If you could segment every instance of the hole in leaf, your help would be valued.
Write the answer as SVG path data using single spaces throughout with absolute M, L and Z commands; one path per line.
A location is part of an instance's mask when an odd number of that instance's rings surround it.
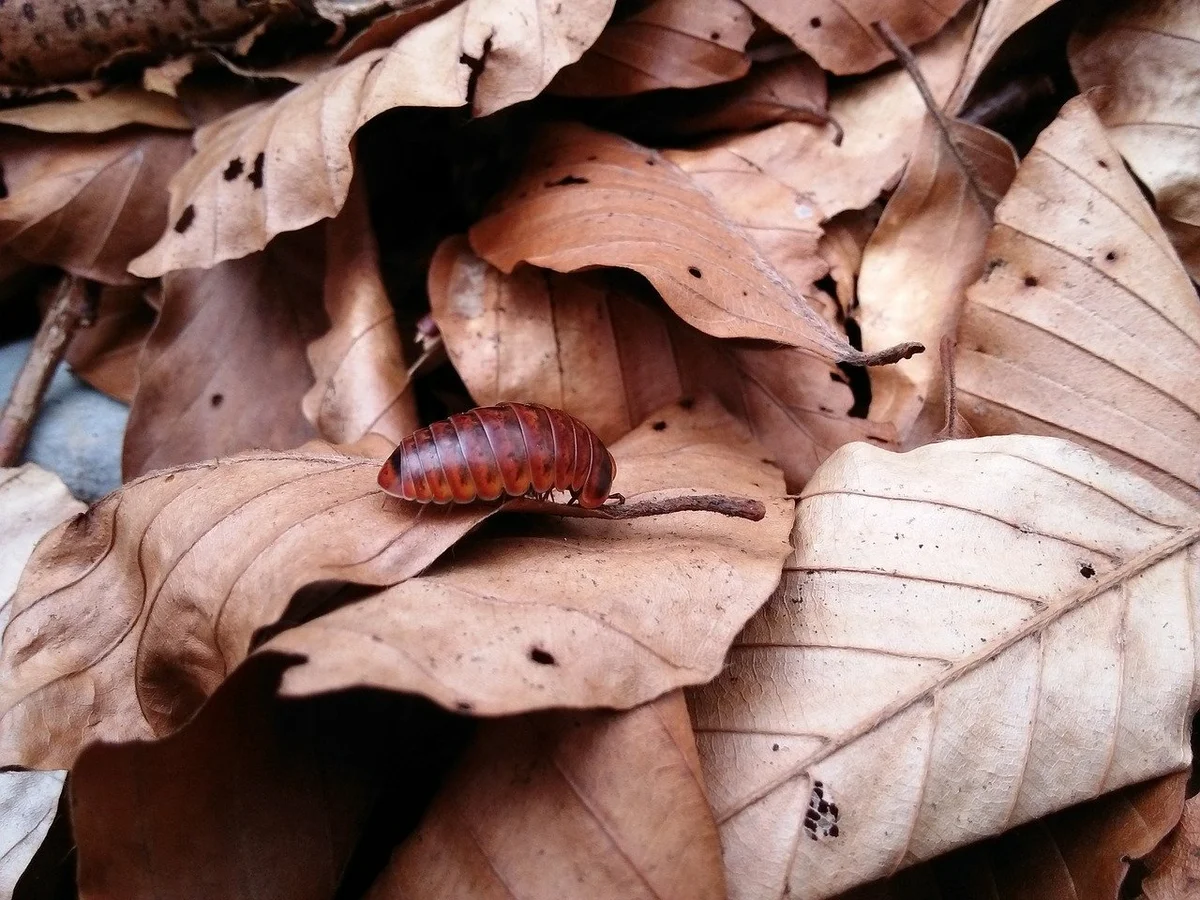
M 652 426 L 654 430 L 659 431 L 664 431 L 667 427 L 667 423 L 661 420 L 656 422 Z
M 813 16 L 810 20 L 810 26 L 815 29 L 822 27 L 822 21 L 820 17 Z
M 710 40 L 715 41 L 719 40 L 721 35 L 719 31 L 713 31 L 710 35 Z
M 190 204 L 184 209 L 174 226 L 174 230 L 178 233 L 181 234 L 187 231 L 194 222 L 196 214 L 194 205 Z
M 1109 251 L 1105 256 L 1106 261 L 1115 261 L 1117 258 L 1117 253 L 1114 251 Z
M 1088 579 L 1094 577 L 1096 573 L 1094 568 L 1089 564 L 1082 564 L 1079 570 L 1082 576 Z
M 264 177 L 265 153 L 261 152 L 255 157 L 253 169 L 247 177 L 247 179 L 256 190 L 262 188 Z
M 210 398 L 210 404 L 214 409 L 222 405 L 224 397 L 222 393 L 213 393 Z
M 688 269 L 689 274 L 693 277 L 699 279 L 703 277 L 701 271 L 698 267 L 694 266 L 690 266 Z
M 556 665 L 556 659 L 552 654 L 538 647 L 534 647 L 530 649 L 529 656 L 530 660 L 541 665 Z
M 240 157 L 236 157 L 230 160 L 226 168 L 223 172 L 223 178 L 227 181 L 231 181 L 237 178 L 244 170 L 244 163 Z
M 1038 285 L 1039 281 L 1037 277 L 1031 275 L 1025 277 L 1024 281 L 1025 287 L 1034 287 Z

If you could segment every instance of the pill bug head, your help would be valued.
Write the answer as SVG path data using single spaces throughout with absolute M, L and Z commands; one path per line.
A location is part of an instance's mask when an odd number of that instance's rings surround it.
M 397 448 L 380 469 L 377 479 L 377 483 L 384 492 L 397 497 L 403 497 L 400 478 L 401 454 L 401 447 Z
M 609 496 L 616 471 L 616 464 L 611 454 L 606 449 L 599 462 L 591 467 L 586 480 L 578 495 L 579 505 L 585 508 L 595 508 L 603 505 Z

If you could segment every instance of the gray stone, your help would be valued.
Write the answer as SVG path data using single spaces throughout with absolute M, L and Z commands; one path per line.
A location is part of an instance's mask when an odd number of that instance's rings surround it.
M 90 503 L 119 487 L 121 454 L 124 432 L 129 413 L 128 407 L 95 390 L 73 375 L 65 363 L 60 365 L 50 385 L 23 458 L 58 474 L 76 498 Z M 0 348 L 0 395 L 5 403 L 33 342 L 27 340 Z

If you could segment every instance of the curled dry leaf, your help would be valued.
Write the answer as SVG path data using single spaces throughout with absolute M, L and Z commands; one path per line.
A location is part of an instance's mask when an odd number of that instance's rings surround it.
M 830 95 L 829 116 L 843 131 L 842 141 L 836 142 L 836 133 L 827 126 L 788 122 L 759 132 L 734 136 L 692 153 L 698 162 L 684 165 L 685 153 L 672 154 L 675 161 L 686 168 L 708 168 L 704 156 L 732 154 L 805 197 L 816 213 L 818 223 L 848 209 L 862 209 L 873 202 L 881 191 L 894 185 L 917 142 L 927 109 L 910 77 L 902 70 L 895 70 L 851 83 Z M 917 61 L 936 99 L 945 101 L 958 78 L 973 33 L 974 11 L 964 10 L 933 40 L 916 50 Z
M 592 47 L 577 62 L 561 70 L 549 87 L 552 93 L 576 97 L 616 97 L 665 88 L 695 88 L 739 79 L 750 70 L 750 59 L 743 51 L 754 30 L 752 15 L 739 0 L 654 0 L 629 16 L 611 21 Z
M 492 896 L 545 897 L 606 897 L 654 900 L 723 900 L 725 894 L 719 840 L 701 781 L 695 744 L 682 694 L 677 692 L 625 713 L 547 713 L 486 723 L 416 833 L 397 850 L 367 900 L 426 900 Z
M 1122 890 L 1132 860 L 1144 859 L 1179 821 L 1187 779 L 1186 771 L 1119 790 L 1026 824 L 997 836 L 901 871 L 896 876 L 843 894 L 838 900 L 943 900 L 949 892 L 958 900 L 1060 900 L 1065 897 L 1111 900 L 1130 895 Z
M 890 441 L 893 429 L 846 415 L 854 400 L 839 371 L 801 352 L 787 349 L 748 349 L 706 336 L 676 319 L 651 298 L 643 285 L 592 275 L 560 275 L 524 267 L 507 276 L 473 255 L 462 238 L 451 238 L 438 249 L 430 269 L 429 290 L 432 309 L 450 357 L 477 403 L 484 405 L 515 398 L 562 408 L 583 419 L 608 443 L 626 433 L 664 404 L 712 392 L 771 453 L 784 471 L 789 489 L 798 491 L 819 463 L 840 445 L 853 440 Z
M 27 559 L 42 536 L 61 522 L 85 510 L 86 506 L 73 498 L 58 477 L 30 463 L 17 468 L 0 469 L 0 629 L 8 621 L 11 596 Z M 11 898 L 18 881 L 45 837 L 55 816 L 66 774 L 62 771 L 25 772 L 0 772 L 0 896 Z
M 546 0 L 464 0 L 437 17 L 409 29 L 388 48 L 369 51 L 312 79 L 273 102 L 241 108 L 197 132 L 197 153 L 171 182 L 170 222 L 158 243 L 133 263 L 130 270 L 149 278 L 176 269 L 209 266 L 263 249 L 274 235 L 301 228 L 338 213 L 348 193 L 353 167 L 349 141 L 358 128 L 374 116 L 396 107 L 458 107 L 469 103 L 476 114 L 485 115 L 537 95 L 561 67 L 576 60 L 601 32 L 615 0 L 585 0 L 569 3 Z
M 178 47 L 179 43 L 220 37 L 248 29 L 269 12 L 272 4 L 248 3 L 243 0 L 192 0 L 186 3 L 155 0 L 127 0 L 118 5 L 85 5 L 64 0 L 42 0 L 38 2 L 10 3 L 0 6 L 0 33 L 5 35 L 3 60 L 0 64 L 0 83 L 34 87 L 51 83 L 83 80 L 92 77 L 100 67 L 122 55 L 159 54 Z
M 808 483 L 797 511 L 794 554 L 778 592 L 741 635 L 720 678 L 692 697 L 693 722 L 724 845 L 731 896 L 739 898 L 821 898 L 1102 793 L 1183 768 L 1190 759 L 1190 718 L 1196 707 L 1197 639 L 1194 600 L 1200 569 L 1200 511 L 1076 445 L 1050 438 L 1016 436 L 936 443 L 901 455 L 854 443 L 831 457 Z
M 192 131 L 192 124 L 177 101 L 165 95 L 122 85 L 95 97 L 79 100 L 52 100 L 36 104 L 0 110 L 0 124 L 18 126 L 35 131 L 62 134 L 107 132 L 128 125 L 138 124 L 167 129 Z
M 74 373 L 93 387 L 126 404 L 132 404 L 137 388 L 139 354 L 154 322 L 155 313 L 144 297 L 145 287 L 141 284 L 122 286 L 106 286 L 100 291 L 96 317 L 89 326 L 76 332 L 68 346 L 65 358 Z
M 396 443 L 419 426 L 395 316 L 379 270 L 379 261 L 364 190 L 356 182 L 341 213 L 326 225 L 326 266 L 324 290 L 324 307 L 332 324 L 329 332 L 309 345 L 306 352 L 316 381 L 301 401 L 304 414 L 326 440 L 342 444 L 357 440 L 373 431 Z
M 322 235 L 318 228 L 279 237 L 266 250 L 243 259 L 222 263 L 211 269 L 173 272 L 164 281 L 162 309 L 139 359 L 138 388 L 126 430 L 122 466 L 126 480 L 156 469 L 256 448 L 289 449 L 314 436 L 313 428 L 301 412 L 301 401 L 314 382 L 306 355 L 307 347 L 328 325 L 321 302 Z
M 0 655 L 0 761 L 34 767 L 69 767 L 82 746 L 98 740 L 123 741 L 161 737 L 181 726 L 247 654 L 256 629 L 276 623 L 297 590 L 317 582 L 344 581 L 384 586 L 414 575 L 494 510 L 488 507 L 422 508 L 383 496 L 377 486 L 378 460 L 295 453 L 247 454 L 161 472 L 128 484 L 46 538 L 32 558 L 15 596 Z
M 944 335 L 954 336 L 967 287 L 984 274 L 984 248 L 992 223 L 993 202 L 1006 192 L 1016 172 L 1017 156 L 1008 141 L 991 131 L 965 123 L 953 123 L 952 134 L 974 169 L 973 175 L 966 174 L 930 117 L 925 122 L 917 148 L 866 247 L 857 286 L 863 349 L 871 350 L 894 343 L 898 336 L 919 340 L 928 347 L 938 347 Z M 932 352 L 871 373 L 871 418 L 894 424 L 912 447 L 927 442 L 944 422 L 940 359 Z M 970 178 L 978 179 L 978 188 L 972 188 Z
M 872 23 L 882 20 L 888 22 L 906 44 L 910 46 L 932 39 L 968 0 L 945 0 L 940 4 L 917 0 L 745 0 L 748 7 L 816 60 L 822 68 L 840 75 L 866 72 L 893 59 L 893 54 L 872 29 Z
M 1150 871 L 1143 883 L 1143 900 L 1185 900 L 1194 896 L 1200 887 L 1200 797 L 1192 796 L 1184 805 L 1182 818 L 1161 847 L 1152 854 L 1148 861 Z
M 72 824 L 78 848 L 78 882 L 82 898 L 122 897 L 126 900 L 209 900 L 330 900 L 336 891 L 387 770 L 403 761 L 401 724 L 415 725 L 401 707 L 402 699 L 362 696 L 283 704 L 272 697 L 285 661 L 256 659 L 237 671 L 184 729 L 159 741 L 95 745 L 84 750 L 72 771 Z
M 0 129 L 0 158 L 7 195 L 0 199 L 0 243 L 32 262 L 58 266 L 77 276 L 109 284 L 129 284 L 137 282 L 126 270 L 130 260 L 151 245 L 166 224 L 165 185 L 188 157 L 190 143 L 185 135 L 142 129 L 127 129 L 99 136 L 49 136 L 11 127 Z
M 617 462 L 617 485 L 630 501 L 678 493 L 725 493 L 763 500 L 767 516 L 758 523 L 700 512 L 623 521 L 528 518 L 520 529 L 458 546 L 450 559 L 420 577 L 344 607 L 273 638 L 259 651 L 303 655 L 307 662 L 287 672 L 281 692 L 292 697 L 363 686 L 421 694 L 450 709 L 490 716 L 557 707 L 633 707 L 684 685 L 706 681 L 719 672 L 728 643 L 777 582 L 791 510 L 778 470 L 761 460 L 762 449 L 711 399 L 660 411 L 659 417 L 609 447 Z
M 1107 87 L 1098 111 L 1113 144 L 1155 196 L 1158 215 L 1193 279 L 1200 280 L 1200 25 L 1195 4 L 1186 0 L 1132 3 L 1109 18 L 1097 34 L 1077 34 L 1069 48 L 1072 71 L 1082 90 L 1101 85 Z
M 1070 437 L 1131 468 L 1170 491 L 1194 499 L 1200 486 L 1200 465 L 1195 450 L 1200 441 L 1200 309 L 1193 286 L 1151 210 L 1113 148 L 1085 96 L 1068 102 L 1022 163 L 1011 190 L 996 211 L 996 225 L 987 243 L 985 276 L 969 290 L 960 330 L 957 364 L 961 411 L 978 433 L 1038 433 Z
M 867 364 L 891 361 L 912 348 L 898 347 L 886 354 L 866 355 L 854 349 L 813 310 L 805 299 L 765 257 L 741 225 L 732 219 L 695 180 L 662 155 L 620 137 L 573 123 L 544 128 L 535 140 L 524 172 L 498 201 L 498 208 L 470 229 L 469 237 L 474 251 L 507 274 L 523 261 L 564 273 L 595 266 L 615 266 L 633 269 L 646 277 L 669 304 L 686 322 L 712 336 L 757 338 L 801 347 L 828 360 Z

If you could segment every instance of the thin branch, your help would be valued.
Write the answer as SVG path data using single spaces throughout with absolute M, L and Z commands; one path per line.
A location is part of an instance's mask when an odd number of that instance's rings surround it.
M 916 57 L 884 19 L 872 24 L 875 31 L 903 65 L 918 90 L 942 137 L 945 144 L 963 171 L 969 187 L 984 208 L 990 210 L 995 204 L 995 199 L 989 197 L 974 166 L 954 139 L 950 130 L 951 122 L 933 95 L 919 67 Z
M 629 519 L 685 512 L 710 512 L 726 516 L 758 521 L 764 518 L 766 513 L 765 505 L 760 501 L 748 498 L 713 494 L 709 495 L 688 495 L 626 503 L 608 503 L 597 509 L 586 509 L 576 505 L 526 499 L 510 500 L 504 507 L 505 511 L 538 513 L 568 517 L 610 519 Z
M 29 355 L 14 385 L 8 401 L 0 417 L 0 467 L 11 467 L 19 463 L 46 390 L 77 329 L 90 325 L 96 314 L 94 294 L 80 279 L 65 274 L 58 287 L 56 296 L 41 323 Z

